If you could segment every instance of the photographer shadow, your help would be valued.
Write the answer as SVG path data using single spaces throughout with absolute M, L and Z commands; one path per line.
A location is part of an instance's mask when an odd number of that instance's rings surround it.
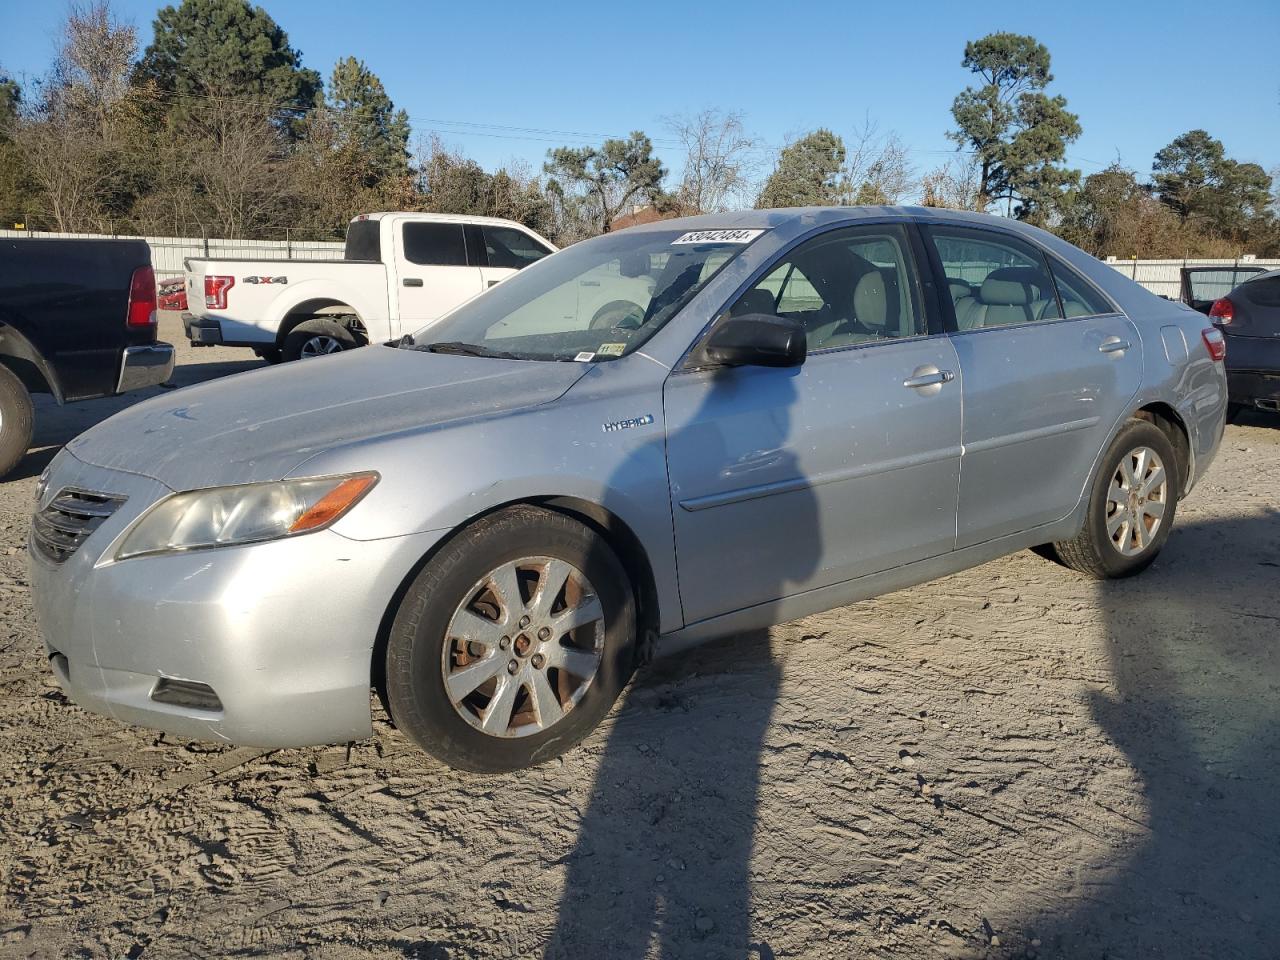
M 1143 838 L 1082 908 L 1039 926 L 1049 956 L 1275 957 L 1280 924 L 1280 695 L 1280 512 L 1272 509 L 1259 516 L 1180 523 L 1159 562 L 1141 577 L 1100 585 L 1115 683 L 1115 694 L 1093 693 L 1091 707 L 1096 722 L 1128 759 L 1141 781 L 1146 809 Z

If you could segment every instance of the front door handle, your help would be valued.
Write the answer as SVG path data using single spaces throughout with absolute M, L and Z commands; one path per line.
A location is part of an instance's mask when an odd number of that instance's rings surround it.
M 1130 342 L 1114 335 L 1105 339 L 1098 348 L 1100 352 L 1107 353 L 1118 353 L 1128 350 L 1131 346 Z
M 940 388 L 942 384 L 948 383 L 954 380 L 954 373 L 949 370 L 940 370 L 935 366 L 929 365 L 917 368 L 910 377 L 906 378 L 903 382 L 904 387 L 916 389 L 936 386 Z
M 423 280 L 420 278 L 404 278 L 402 282 L 404 287 L 423 287 Z

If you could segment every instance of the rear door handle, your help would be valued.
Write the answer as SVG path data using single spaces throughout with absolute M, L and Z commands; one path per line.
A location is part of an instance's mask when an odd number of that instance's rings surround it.
M 423 287 L 423 280 L 420 278 L 404 278 L 402 282 L 404 287 Z
M 1100 352 L 1109 353 L 1123 352 L 1131 347 L 1130 342 L 1119 337 L 1112 336 L 1105 339 L 1098 348 Z
M 903 386 L 909 388 L 919 388 L 945 384 L 954 380 L 954 373 L 949 370 L 939 370 L 935 369 L 931 372 L 917 371 L 903 381 Z

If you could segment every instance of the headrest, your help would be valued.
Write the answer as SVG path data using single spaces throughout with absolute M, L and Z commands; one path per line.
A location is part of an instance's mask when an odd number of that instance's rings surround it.
M 772 316 L 776 313 L 774 295 L 767 290 L 760 288 L 753 288 L 745 293 L 731 309 L 731 316 L 740 316 L 746 314 L 763 314 Z
M 1040 291 L 1048 287 L 1042 272 L 1030 267 L 1007 267 L 994 270 L 982 284 L 980 295 L 981 300 L 988 305 L 1027 305 L 1040 298 Z
M 955 279 L 948 279 L 948 287 L 953 300 L 958 300 L 965 297 L 969 297 L 973 296 L 973 291 L 970 285 L 966 281 Z
M 854 315 L 858 321 L 869 327 L 884 328 L 888 323 L 888 299 L 884 275 L 878 269 L 873 269 L 861 277 L 857 283 L 854 292 Z

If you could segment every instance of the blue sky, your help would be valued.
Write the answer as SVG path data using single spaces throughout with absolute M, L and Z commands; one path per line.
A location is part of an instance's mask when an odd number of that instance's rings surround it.
M 394 0 L 266 0 L 262 4 L 285 30 L 307 64 L 327 77 L 336 59 L 355 54 L 380 75 L 393 99 L 410 113 L 416 135 L 434 130 L 490 168 L 517 157 L 537 169 L 549 147 L 642 129 L 653 137 L 669 165 L 678 167 L 679 155 L 664 140 L 663 117 L 711 106 L 742 111 L 750 131 L 773 146 L 823 124 L 847 136 L 867 120 L 901 135 L 921 172 L 945 160 L 953 149 L 946 138 L 951 100 L 971 80 L 960 64 L 965 41 L 999 29 L 1032 34 L 1048 46 L 1053 59 L 1054 85 L 1081 119 L 1084 135 L 1069 151 L 1069 160 L 1087 174 L 1117 158 L 1145 172 L 1155 151 L 1181 132 L 1201 126 L 1224 141 L 1230 156 L 1272 169 L 1280 164 L 1280 3 L 1095 2 L 978 4 L 945 3 L 725 2 L 698 0 L 679 2 L 436 3 Z M 13 74 L 39 75 L 48 68 L 66 5 L 57 1 L 0 0 L 0 64 Z M 113 0 L 118 15 L 136 24 L 143 44 L 150 38 L 155 0 Z

